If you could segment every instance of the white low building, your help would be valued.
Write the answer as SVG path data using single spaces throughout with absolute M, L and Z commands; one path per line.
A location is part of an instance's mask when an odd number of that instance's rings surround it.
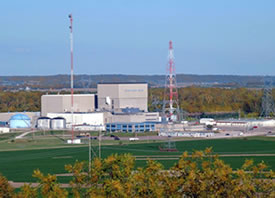
M 210 137 L 214 136 L 214 133 L 212 132 L 159 132 L 159 136 L 164 136 L 168 137 L 166 136 L 177 137 Z
M 257 120 L 253 122 L 252 121 L 252 125 L 262 127 L 275 127 L 275 120 Z
M 0 134 L 3 133 L 9 133 L 10 131 L 11 130 L 7 127 L 0 127 Z
M 210 125 L 216 125 L 216 121 L 212 118 L 201 118 L 199 122 L 201 123 L 199 124 Z
M 245 127 L 249 124 L 245 121 L 235 120 L 220 120 L 216 122 L 216 125 L 222 127 L 222 126 L 227 127 Z
M 79 139 L 69 140 L 71 139 L 67 140 L 67 143 L 70 144 L 81 144 L 81 139 Z
M 234 119 L 230 120 L 219 120 L 216 125 L 219 126 L 237 127 L 255 127 L 253 126 L 262 127 L 275 127 L 275 120 L 267 120 L 263 119 L 259 120 L 253 119 L 245 119 L 237 120 Z
M 73 122 L 73 124 L 75 129 L 79 128 L 83 130 L 84 130 L 83 127 L 87 129 L 92 129 L 90 128 L 105 130 L 104 120 L 105 116 L 103 115 L 106 113 L 102 112 L 94 112 L 90 113 L 73 113 L 73 115 L 70 113 L 47 113 L 47 117 L 52 118 L 61 117 L 65 119 L 66 121 L 66 128 L 71 128 Z
M 75 130 L 80 131 L 100 131 L 105 130 L 105 129 L 104 125 L 78 125 L 74 127 Z

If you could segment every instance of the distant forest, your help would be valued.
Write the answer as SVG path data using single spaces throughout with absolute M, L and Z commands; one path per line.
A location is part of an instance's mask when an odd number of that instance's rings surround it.
M 263 91 L 260 89 L 236 88 L 235 89 L 217 88 L 208 88 L 196 87 L 192 86 L 190 87 L 182 88 L 178 89 L 178 93 L 179 103 L 180 109 L 190 113 L 199 112 L 236 112 L 240 111 L 244 114 L 248 114 L 252 116 L 259 116 L 261 112 L 261 99 L 263 95 Z M 161 110 L 161 103 L 155 101 L 162 101 L 164 96 L 163 89 L 159 88 L 154 88 L 149 90 L 149 111 Z M 275 98 L 275 92 L 273 92 L 273 98 Z
M 179 87 L 185 87 L 193 85 L 204 87 L 218 87 L 235 88 L 244 87 L 255 88 L 259 88 L 263 87 L 264 83 L 265 76 L 248 76 L 226 75 L 203 75 L 181 74 L 177 74 L 177 83 Z M 33 90 L 38 89 L 55 89 L 70 88 L 70 75 L 54 75 L 52 76 L 0 76 L 0 89 L 5 90 L 13 90 L 24 89 L 27 87 Z M 75 75 L 75 79 L 74 84 L 75 88 L 96 88 L 97 83 L 102 82 L 147 82 L 150 87 L 163 87 L 165 83 L 165 75 Z M 275 82 L 275 77 L 268 77 L 274 82 Z M 275 83 L 272 83 L 273 88 L 274 87 Z
M 234 111 L 236 112 L 240 110 L 243 114 L 249 114 L 255 116 L 259 115 L 261 111 L 261 99 L 263 95 L 262 89 L 237 88 L 233 89 L 219 88 L 206 88 L 191 86 L 192 87 L 180 88 L 178 89 L 179 103 L 181 109 L 190 113 L 199 112 L 230 112 Z M 20 91 L 18 92 L 0 92 L 0 112 L 40 111 L 41 103 L 41 95 L 46 94 L 42 92 L 32 91 Z M 162 107 L 161 103 L 163 99 L 163 88 L 150 88 L 148 96 L 149 97 L 148 104 L 150 111 L 160 111 Z M 275 98 L 275 90 L 273 90 L 273 98 Z
M 40 111 L 41 107 L 41 96 L 44 94 L 41 92 L 33 92 L 21 91 L 19 92 L 0 92 L 0 112 L 14 112 L 33 111 Z

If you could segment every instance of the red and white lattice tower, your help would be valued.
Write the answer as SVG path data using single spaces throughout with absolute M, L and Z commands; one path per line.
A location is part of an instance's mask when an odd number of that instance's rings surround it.
M 178 95 L 176 78 L 174 57 L 172 41 L 169 41 L 169 52 L 168 57 L 167 72 L 165 82 L 164 98 L 163 105 L 163 114 L 167 119 L 170 122 L 175 121 L 179 121 L 180 119 L 180 115 L 178 101 Z
M 72 139 L 72 144 L 74 140 L 74 114 L 73 116 L 74 112 L 74 100 L 73 96 L 74 92 L 74 81 L 73 64 L 73 19 L 72 14 L 69 14 L 70 24 L 69 29 L 70 27 L 70 46 L 71 62 L 71 80 L 70 78 L 71 84 L 71 123 Z

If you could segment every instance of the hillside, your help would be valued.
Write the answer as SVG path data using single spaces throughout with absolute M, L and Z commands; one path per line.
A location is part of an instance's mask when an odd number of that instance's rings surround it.
M 249 76 L 227 75 L 204 75 L 182 74 L 177 74 L 177 82 L 179 87 L 184 87 L 194 85 L 205 87 L 242 87 L 259 88 L 263 86 L 264 76 Z M 0 86 L 4 89 L 24 88 L 28 87 L 33 88 L 47 89 L 52 88 L 70 88 L 70 75 L 53 75 L 51 76 L 0 76 Z M 75 82 L 74 84 L 76 88 L 95 88 L 98 82 L 146 82 L 152 87 L 163 87 L 164 83 L 165 75 L 127 75 L 113 74 L 111 75 L 75 75 Z M 271 78 L 275 83 L 275 76 Z

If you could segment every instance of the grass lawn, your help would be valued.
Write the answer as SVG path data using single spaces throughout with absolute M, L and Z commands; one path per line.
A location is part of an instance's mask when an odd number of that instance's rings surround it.
M 53 147 L 57 145 L 67 146 L 65 148 L 37 149 L 38 148 L 47 146 L 45 140 L 36 140 L 36 142 L 20 142 L 8 143 L 4 141 L 0 142 L 0 149 L 5 147 L 1 144 L 10 144 L 5 146 L 9 148 L 15 147 L 18 149 L 30 149 L 37 148 L 32 150 L 4 151 L 0 152 L 0 172 L 10 180 L 17 181 L 37 181 L 31 176 L 34 169 L 40 169 L 42 172 L 55 174 L 62 173 L 66 173 L 64 169 L 64 164 L 71 164 L 78 160 L 88 160 L 88 145 L 80 146 L 65 145 L 62 141 L 56 138 L 48 140 L 49 147 Z M 102 157 L 106 157 L 113 153 L 131 153 L 136 156 L 143 155 L 180 155 L 184 151 L 192 152 L 194 150 L 202 150 L 208 147 L 212 147 L 215 152 L 219 154 L 275 154 L 275 138 L 269 137 L 254 137 L 250 138 L 205 140 L 180 141 L 176 142 L 176 146 L 179 152 L 160 152 L 158 146 L 162 143 L 151 143 L 120 145 L 117 142 L 116 145 L 106 145 L 102 146 Z M 257 162 L 265 161 L 271 169 L 275 170 L 275 156 L 262 156 L 264 157 L 254 156 L 248 157 L 221 157 L 226 163 L 230 164 L 233 168 L 237 168 L 241 166 L 245 159 L 253 159 Z M 171 167 L 177 160 L 158 160 L 167 168 Z M 140 161 L 136 161 L 136 166 L 145 166 L 146 161 Z M 67 180 L 61 176 L 60 181 Z
M 18 135 L 20 134 L 17 133 L 3 133 L 5 134 L 1 134 L 0 137 L 0 142 L 3 141 L 5 141 L 13 138 Z
M 0 141 L 0 151 L 13 150 L 20 150 L 29 149 L 42 148 L 61 147 L 72 146 L 65 143 L 62 139 L 55 137 L 40 137 L 39 139 L 33 138 L 35 139 L 30 138 L 26 139 L 16 139 L 18 140 L 12 139 L 10 140 Z

